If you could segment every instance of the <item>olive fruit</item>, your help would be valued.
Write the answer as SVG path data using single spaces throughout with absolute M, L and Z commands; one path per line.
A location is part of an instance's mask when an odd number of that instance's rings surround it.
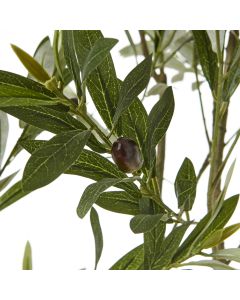
M 143 163 L 142 157 L 138 146 L 134 140 L 128 138 L 120 137 L 113 143 L 111 151 L 112 157 L 114 161 L 120 170 L 126 173 L 132 173 L 140 169 Z

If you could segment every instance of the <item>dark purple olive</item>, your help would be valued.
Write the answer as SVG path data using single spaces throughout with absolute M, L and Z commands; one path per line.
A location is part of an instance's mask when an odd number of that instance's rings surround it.
M 120 170 L 126 173 L 132 173 L 137 170 L 141 168 L 143 162 L 140 151 L 138 146 L 134 140 L 128 138 L 120 137 L 114 142 L 111 150 L 112 156 L 113 159 L 116 164 Z

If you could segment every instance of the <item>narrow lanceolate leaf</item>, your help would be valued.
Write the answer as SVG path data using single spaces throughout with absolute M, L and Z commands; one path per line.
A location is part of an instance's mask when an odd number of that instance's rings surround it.
M 121 182 L 126 181 L 134 181 L 134 178 L 105 178 L 101 180 L 88 186 L 83 193 L 77 208 L 77 213 L 80 218 L 83 218 L 88 212 L 91 208 L 93 204 L 97 201 L 102 193 L 109 188 Z
M 97 153 L 84 149 L 81 153 L 79 157 L 75 162 L 69 169 L 64 172 L 70 174 L 81 176 L 92 179 L 97 181 L 107 177 L 110 178 L 127 178 L 126 174 L 120 171 L 116 166 L 116 165 L 111 162 L 107 159 Z M 116 185 L 118 187 L 123 189 L 127 191 L 128 195 L 132 198 L 140 198 L 141 194 L 139 190 L 135 184 L 130 182 L 123 182 Z M 32 153 L 43 146 L 47 142 L 42 140 L 30 140 L 24 141 L 20 144 L 29 152 Z
M 44 83 L 51 78 L 50 77 L 43 67 L 31 56 L 23 50 L 15 45 L 11 45 L 12 48 L 15 53 L 19 59 L 31 75 L 37 79 L 39 81 L 43 83 Z
M 145 163 L 146 167 L 151 168 L 153 162 L 155 157 L 155 148 L 158 143 L 165 134 L 168 128 L 173 115 L 174 109 L 174 98 L 172 88 L 168 87 L 165 91 L 163 95 L 160 99 L 154 106 L 151 111 L 148 118 L 148 129 L 145 144 L 144 150 Z
M 88 77 L 86 81 L 86 84 L 91 97 L 102 119 L 110 130 L 112 127 L 112 121 L 116 106 L 118 101 L 119 95 L 119 88 L 118 81 L 115 70 L 114 66 L 113 61 L 109 53 L 102 62 Z M 82 69 L 86 57 L 98 39 L 104 38 L 101 31 L 91 30 L 75 30 L 73 33 L 74 37 L 76 53 L 78 60 Z
M 50 140 L 41 148 L 34 152 L 28 161 L 24 170 L 23 177 L 23 191 L 32 191 L 48 184 L 54 180 L 63 173 L 76 161 L 87 142 L 90 135 L 90 131 L 83 131 L 76 130 L 72 131 L 66 132 L 55 136 Z
M 13 106 L 28 106 L 51 105 L 56 105 L 59 101 L 55 95 L 39 83 L 32 80 L 16 74 L 5 71 L 0 71 L 0 107 Z
M 160 222 L 164 220 L 166 221 L 168 217 L 166 216 L 168 215 L 160 214 L 148 215 L 144 214 L 140 214 L 138 215 L 133 217 L 130 222 L 130 226 L 131 230 L 135 233 L 144 233 L 149 231 L 156 227 Z
M 240 249 L 238 248 L 231 248 L 227 249 L 224 249 L 218 250 L 210 255 L 212 256 L 212 257 L 216 259 L 223 259 L 235 261 L 240 263 Z
M 103 245 L 103 237 L 101 227 L 99 220 L 99 217 L 97 211 L 92 207 L 90 214 L 90 219 L 93 233 L 95 242 L 95 269 L 96 269 L 102 253 Z
M 22 270 L 32 270 L 32 251 L 31 246 L 29 242 L 30 241 L 27 241 L 24 252 L 24 255 L 22 265 Z
M 204 30 L 194 30 L 192 31 L 199 59 L 204 75 L 206 78 L 212 91 L 216 88 L 218 72 L 217 57 L 217 55 L 212 49 L 211 41 L 206 31 Z
M 0 112 L 0 168 L 2 163 L 2 162 L 6 147 L 7 140 L 8 136 L 9 126 L 7 114 L 1 111 Z
M 112 212 L 125 214 L 132 215 L 136 215 L 140 213 L 139 208 L 139 199 L 137 198 L 133 198 L 129 193 L 122 191 L 114 191 L 110 192 L 106 192 L 102 193 L 96 203 L 100 207 Z
M 82 80 L 84 81 L 92 71 L 96 69 L 103 61 L 109 53 L 111 49 L 115 46 L 118 41 L 118 40 L 111 38 L 100 38 L 100 39 L 96 41 L 94 45 L 89 52 L 83 64 L 82 69 Z
M 187 211 L 192 209 L 193 204 L 195 199 L 197 182 L 194 167 L 190 159 L 186 158 L 185 158 L 180 168 L 176 177 L 174 187 L 175 185 L 175 193 L 177 197 L 178 201 L 178 208 L 182 208 Z
M 80 69 L 79 64 L 77 60 L 75 46 L 74 35 L 72 30 L 63 30 L 62 33 L 62 43 L 64 52 L 64 56 L 68 67 L 74 79 L 78 96 L 80 97 L 82 93 L 81 88 L 80 73 Z
M 15 172 L 1 180 L 0 181 L 0 191 L 1 191 L 8 185 L 18 172 L 19 171 Z
M 146 87 L 150 79 L 151 70 L 152 62 L 152 56 L 150 55 L 145 59 L 130 72 L 124 80 L 122 84 L 119 96 L 119 99 L 116 110 L 113 120 L 113 123 L 116 124 L 123 111 L 127 109 L 134 100 Z
M 6 107 L 2 108 L 3 111 L 27 123 L 47 131 L 57 134 L 63 132 L 79 129 L 83 130 L 83 131 L 88 129 L 86 126 L 76 119 L 74 118 L 68 113 L 64 111 L 59 111 L 55 109 L 49 107 L 41 106 L 43 107 L 31 106 L 22 106 L 20 107 Z M 106 151 L 104 146 L 95 138 L 92 133 L 88 141 L 88 146 L 92 149 L 96 151 L 101 153 Z
M 16 183 L 3 194 L 0 198 L 0 210 L 2 210 L 14 203 L 29 193 L 22 190 L 22 183 L 23 182 L 19 181 Z
M 198 261 L 195 261 L 183 264 L 185 265 L 183 266 L 198 266 L 209 267 L 215 270 L 236 270 L 236 269 L 228 265 L 217 260 L 202 260 Z
M 224 201 L 221 209 L 216 217 L 209 226 L 209 221 L 212 216 L 211 212 L 205 215 L 205 217 L 200 220 L 196 226 L 183 243 L 178 250 L 173 259 L 173 262 L 180 262 L 196 254 L 201 250 L 203 246 L 205 241 L 216 231 L 224 227 L 227 223 L 231 217 L 238 203 L 239 195 L 236 195 Z
M 170 264 L 172 259 L 174 255 L 177 251 L 180 244 L 185 233 L 188 228 L 189 224 L 185 224 L 180 226 L 173 229 L 163 242 L 159 250 L 158 251 L 157 257 L 154 263 L 153 268 L 154 269 L 167 269 Z
M 111 267 L 110 270 L 136 270 L 140 269 L 143 263 L 144 255 L 144 250 L 143 245 L 139 245 L 139 246 L 135 248 L 126 254 Z

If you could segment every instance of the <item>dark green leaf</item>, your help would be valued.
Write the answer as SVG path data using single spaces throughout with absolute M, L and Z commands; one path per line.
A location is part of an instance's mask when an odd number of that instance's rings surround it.
M 44 83 L 51 78 L 50 77 L 49 75 L 41 65 L 31 56 L 23 50 L 15 45 L 11 45 L 12 48 L 15 53 L 19 59 L 31 75 L 37 79 L 39 81 L 43 83 Z
M 204 30 L 194 30 L 192 31 L 199 59 L 204 75 L 206 78 L 212 91 L 216 88 L 218 72 L 217 57 L 216 53 L 212 50 L 212 47 L 210 39 L 206 31 Z
M 145 163 L 148 168 L 151 168 L 152 163 L 155 157 L 155 148 L 158 143 L 165 134 L 167 130 L 173 115 L 174 109 L 174 98 L 172 88 L 168 87 L 165 91 L 163 95 L 160 99 L 154 106 L 151 111 L 148 118 L 148 128 L 147 135 L 145 143 Z
M 160 269 L 167 268 L 171 261 L 174 255 L 177 251 L 183 237 L 185 233 L 188 228 L 189 224 L 185 224 L 178 227 L 174 228 L 162 243 L 161 247 L 158 251 L 157 257 L 154 263 L 153 268 L 154 269 Z
M 110 270 L 136 270 L 140 269 L 143 263 L 144 255 L 144 249 L 142 244 L 132 250 L 126 254 L 111 267 Z
M 131 230 L 135 233 L 144 233 L 149 231 L 156 227 L 159 223 L 160 222 L 165 220 L 166 221 L 168 217 L 166 216 L 168 215 L 160 214 L 148 215 L 144 214 L 140 214 L 138 215 L 133 217 L 130 222 L 130 226 Z
M 62 33 L 62 43 L 64 51 L 64 56 L 68 67 L 74 79 L 78 96 L 80 97 L 82 93 L 81 88 L 80 73 L 80 69 L 79 64 L 77 60 L 76 53 L 74 35 L 74 31 L 70 30 L 63 30 Z
M 28 161 L 25 167 L 23 175 L 23 191 L 31 191 L 39 188 L 44 186 L 48 184 L 54 180 L 63 173 L 76 161 L 87 142 L 90 135 L 90 131 L 83 131 L 76 130 L 72 131 L 69 131 L 55 136 L 45 144 L 41 148 L 34 152 Z
M 178 201 L 178 208 L 182 208 L 187 211 L 191 210 L 195 199 L 197 182 L 194 167 L 190 159 L 186 158 L 185 158 L 180 168 L 176 177 L 174 187 L 175 185 L 175 191 Z
M 29 193 L 22 190 L 22 183 L 23 182 L 19 181 L 16 183 L 3 194 L 0 198 L 0 210 L 2 210 L 14 203 Z
M 8 185 L 18 172 L 19 171 L 15 172 L 1 180 L 0 181 L 0 191 L 1 191 Z
M 131 215 L 135 215 L 140 213 L 139 208 L 139 199 L 131 197 L 129 193 L 122 191 L 114 191 L 112 192 L 106 192 L 102 193 L 96 203 L 99 206 L 105 209 L 113 212 L 127 214 Z
M 216 259 L 223 259 L 235 261 L 240 263 L 240 249 L 238 248 L 231 248 L 227 249 L 224 249 L 218 250 L 210 255 L 212 256 L 212 257 Z
M 48 90 L 42 85 L 32 80 L 19 75 L 4 71 L 0 71 L 0 107 L 13 106 L 27 106 L 50 105 L 56 105 L 59 100 L 56 97 L 53 93 Z
M 104 178 L 99 181 L 88 186 L 83 193 L 77 208 L 77 213 L 80 218 L 83 218 L 91 208 L 93 204 L 97 201 L 102 193 L 109 188 L 121 182 L 126 181 L 134 181 L 134 178 Z
M 27 241 L 24 252 L 24 255 L 22 265 L 22 270 L 32 270 L 32 253 L 31 246 L 29 242 L 30 241 Z
M 198 253 L 202 248 L 203 243 L 217 230 L 223 228 L 231 217 L 237 205 L 239 196 L 240 195 L 236 195 L 224 201 L 223 205 L 220 211 L 216 217 L 210 225 L 206 229 L 206 225 L 208 224 L 210 219 L 212 215 L 212 212 L 209 212 L 205 217 L 201 219 L 194 229 L 189 235 L 180 247 L 177 252 L 173 259 L 174 262 L 179 262 L 183 261 L 189 257 L 194 255 Z M 202 231 L 205 233 L 201 235 Z
M 97 181 L 104 178 L 108 177 L 117 178 L 127 178 L 126 174 L 122 172 L 111 162 L 107 159 L 100 155 L 94 152 L 84 149 L 81 153 L 79 157 L 75 162 L 65 173 L 72 174 L 89 178 Z M 138 198 L 142 197 L 137 187 L 134 183 L 123 182 L 116 185 L 118 187 L 126 190 L 131 197 Z M 44 145 L 47 141 L 38 140 L 32 141 L 25 141 L 21 144 L 26 150 L 32 154 L 33 152 Z
M 68 113 L 63 111 L 59 111 L 49 107 L 23 106 L 21 107 L 5 107 L 1 110 L 3 110 L 9 114 L 27 123 L 35 126 L 44 130 L 46 130 L 56 134 L 76 129 L 87 130 L 87 127 L 81 123 L 81 122 L 74 118 Z M 99 142 L 97 140 L 93 135 L 91 135 L 88 142 L 88 146 L 92 149 L 99 152 L 106 152 L 105 147 Z
M 195 261 L 184 264 L 184 266 L 200 266 L 209 267 L 215 270 L 235 270 L 234 268 L 228 265 L 217 260 L 201 260 L 199 261 Z
M 96 69 L 103 61 L 109 53 L 111 49 L 115 46 L 118 41 L 118 40 L 110 38 L 101 38 L 96 41 L 94 45 L 89 52 L 86 58 L 82 67 L 82 80 L 84 81 L 92 71 Z
M 116 106 L 119 96 L 119 86 L 113 62 L 110 53 L 103 61 L 88 77 L 86 82 L 88 90 L 93 101 L 102 119 L 110 130 L 112 127 L 112 121 Z M 85 59 L 91 49 L 94 45 L 97 40 L 103 38 L 101 31 L 91 30 L 82 30 L 78 31 L 76 29 L 73 33 L 74 37 L 76 53 L 81 67 L 83 66 Z
M 7 115 L 4 112 L 0 111 L 0 168 L 1 166 L 4 155 L 7 141 L 9 128 L 8 119 Z
M 129 107 L 132 102 L 143 90 L 147 85 L 150 79 L 151 70 L 152 64 L 152 56 L 150 55 L 145 59 L 138 65 L 127 75 L 122 84 L 119 96 L 119 100 L 117 106 L 115 114 L 114 113 L 113 123 L 116 124 L 119 118 L 123 112 L 124 111 Z
M 90 218 L 92 229 L 94 235 L 95 243 L 95 269 L 96 269 L 102 253 L 103 245 L 103 237 L 101 227 L 99 220 L 99 217 L 97 211 L 92 207 L 90 214 Z

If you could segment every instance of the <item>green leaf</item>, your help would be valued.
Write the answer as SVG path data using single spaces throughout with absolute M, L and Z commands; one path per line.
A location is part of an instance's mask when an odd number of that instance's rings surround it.
M 158 251 L 157 257 L 154 263 L 153 268 L 154 269 L 166 269 L 169 265 L 170 264 L 173 257 L 177 251 L 180 244 L 185 233 L 189 226 L 189 224 L 185 224 L 178 227 L 175 227 L 165 239 L 162 243 L 160 248 Z
M 47 89 L 39 83 L 32 80 L 16 74 L 5 71 L 0 71 L 0 107 L 13 106 L 27 106 L 50 105 L 56 105 L 59 101 L 54 94 Z
M 126 46 L 120 50 L 120 54 L 124 57 L 136 56 L 135 55 L 132 45 L 127 45 L 129 46 Z M 138 56 L 143 55 L 142 44 L 140 43 L 136 44 L 135 45 L 136 53 Z M 149 50 L 150 53 L 154 51 L 154 46 L 152 41 L 147 41 L 147 46 Z
M 109 53 L 111 49 L 115 46 L 118 41 L 118 40 L 110 38 L 101 38 L 96 41 L 94 45 L 89 52 L 83 64 L 82 69 L 82 80 L 84 81 L 92 71 L 96 69 L 103 61 Z
M 11 45 L 12 48 L 15 53 L 19 59 L 32 76 L 36 78 L 39 81 L 43 83 L 44 83 L 51 78 L 50 77 L 43 67 L 31 56 L 23 50 L 15 45 Z
M 239 195 L 235 195 L 224 201 L 221 209 L 215 218 L 209 226 L 209 220 L 210 220 L 212 216 L 212 212 L 207 213 L 199 222 L 180 247 L 177 252 L 173 259 L 173 262 L 180 262 L 194 255 L 199 253 L 202 248 L 203 243 L 216 231 L 224 227 L 231 217 L 238 203 Z M 207 224 L 209 227 L 206 228 Z M 201 233 L 204 231 L 204 234 Z
M 32 270 L 32 251 L 31 246 L 29 241 L 27 241 L 24 252 L 24 255 L 22 265 L 22 270 Z
M 185 265 L 183 266 L 200 266 L 209 267 L 215 270 L 235 270 L 234 268 L 228 265 L 217 260 L 201 260 L 199 261 L 195 261 L 183 264 Z
M 64 111 L 58 111 L 55 109 L 48 107 L 24 106 L 19 107 L 4 107 L 2 110 L 23 121 L 27 123 L 37 127 L 51 132 L 57 134 L 63 132 L 74 130 L 78 129 L 83 131 L 88 129 L 86 126 L 76 119 L 74 118 L 68 113 Z M 106 151 L 105 147 L 99 142 L 97 140 L 93 134 L 89 138 L 87 145 L 92 149 L 96 151 L 101 153 Z
M 74 36 L 74 31 L 70 30 L 63 30 L 62 33 L 62 43 L 64 52 L 64 56 L 68 67 L 74 79 L 78 96 L 81 97 L 82 93 L 81 89 L 80 72 L 79 62 L 77 61 Z
M 113 123 L 116 124 L 123 111 L 127 109 L 135 98 L 142 92 L 147 85 L 150 79 L 152 63 L 152 56 L 150 55 L 139 64 L 127 75 L 122 84 L 119 96 L 119 100 L 117 106 L 115 114 L 114 113 Z
M 149 231 L 156 227 L 161 221 L 166 221 L 168 217 L 167 215 L 161 214 L 148 215 L 146 214 L 140 214 L 138 215 L 133 217 L 130 222 L 130 227 L 133 232 L 137 234 L 138 233 L 144 233 Z
M 145 144 L 145 164 L 147 168 L 151 168 L 153 162 L 155 157 L 155 148 L 158 143 L 165 134 L 167 130 L 173 115 L 174 109 L 174 98 L 172 88 L 168 87 L 165 91 L 163 95 L 157 103 L 153 107 L 149 115 L 148 120 L 148 127 L 146 139 Z
M 211 248 L 221 243 L 222 242 L 237 231 L 240 227 L 240 223 L 239 223 L 218 230 L 213 233 L 208 239 L 204 241 L 201 247 L 203 249 Z
M 127 178 L 126 174 L 120 171 L 116 166 L 116 165 L 111 162 L 107 159 L 100 155 L 94 152 L 84 149 L 81 153 L 79 157 L 75 162 L 65 173 L 70 174 L 81 176 L 92 179 L 97 181 L 104 178 L 108 177 L 117 178 Z M 116 185 L 116 186 L 125 190 L 128 192 L 129 196 L 136 198 L 140 198 L 141 196 L 140 192 L 137 187 L 134 183 L 127 182 L 123 182 Z M 30 141 L 31 140 L 22 142 L 22 146 L 29 152 L 32 153 L 44 145 L 47 142 L 40 140 Z
M 240 263 L 240 249 L 238 248 L 228 248 L 230 249 L 225 249 L 217 250 L 216 252 L 212 253 L 211 254 L 212 257 L 216 259 L 223 259 L 235 261 Z
M 1 180 L 0 181 L 0 191 L 1 191 L 8 185 L 18 172 L 17 170 L 16 172 L 15 172 Z
M 94 203 L 96 203 L 102 193 L 109 188 L 121 182 L 126 181 L 132 181 L 136 180 L 132 177 L 133 178 L 104 178 L 99 181 L 88 186 L 83 193 L 77 208 L 77 213 L 80 218 L 84 218 L 84 217 L 91 208 Z
M 204 30 L 194 30 L 192 31 L 199 59 L 204 75 L 206 78 L 212 91 L 215 90 L 217 82 L 218 72 L 217 57 L 216 53 L 212 50 L 212 47 L 210 39 L 206 31 Z
M 187 211 L 191 210 L 196 196 L 196 190 L 197 182 L 194 167 L 190 159 L 186 158 L 185 158 L 180 168 L 176 177 L 174 187 L 175 185 L 175 193 L 178 200 L 178 208 L 182 208 Z
M 99 220 L 99 217 L 97 211 L 92 207 L 90 214 L 90 218 L 92 229 L 94 235 L 95 243 L 95 270 L 97 269 L 97 265 L 100 259 L 102 253 L 103 245 L 103 237 L 101 227 Z
M 113 62 L 110 53 L 103 61 L 88 77 L 86 81 L 87 88 L 99 114 L 109 129 L 113 128 L 112 127 L 112 121 L 116 106 L 119 96 L 119 86 Z M 73 33 L 74 37 L 76 53 L 81 69 L 88 54 L 98 39 L 104 38 L 101 31 L 91 30 L 75 30 Z
M 16 183 L 3 194 L 0 198 L 0 210 L 2 210 L 14 203 L 29 193 L 22 190 L 22 183 L 23 182 L 19 181 Z
M 132 197 L 129 193 L 122 191 L 115 191 L 111 192 L 106 192 L 102 193 L 96 203 L 100 207 L 112 212 L 126 214 L 131 215 L 135 215 L 140 213 L 139 208 L 139 199 L 135 198 Z
M 90 135 L 90 131 L 85 131 L 73 130 L 75 131 L 70 131 L 56 135 L 39 149 L 32 154 L 25 167 L 23 175 L 23 191 L 32 191 L 48 184 L 54 180 L 67 170 L 76 160 L 78 158 Z
M 5 152 L 8 135 L 9 127 L 8 118 L 7 116 L 4 112 L 0 111 L 0 168 L 1 166 L 4 155 Z
M 168 86 L 164 83 L 158 83 L 156 84 L 150 89 L 149 90 L 147 93 L 147 98 L 148 96 L 152 96 L 159 95 L 161 97 L 164 93 L 167 87 Z
M 140 269 L 143 263 L 144 253 L 144 249 L 142 244 L 141 244 L 126 254 L 113 265 L 110 269 L 111 270 L 136 270 Z
M 50 76 L 52 76 L 54 71 L 55 66 L 54 65 L 54 60 L 53 51 L 50 40 L 48 36 L 46 36 L 39 44 L 33 56 L 36 61 L 43 67 Z M 30 74 L 29 73 L 28 78 L 32 79 Z

